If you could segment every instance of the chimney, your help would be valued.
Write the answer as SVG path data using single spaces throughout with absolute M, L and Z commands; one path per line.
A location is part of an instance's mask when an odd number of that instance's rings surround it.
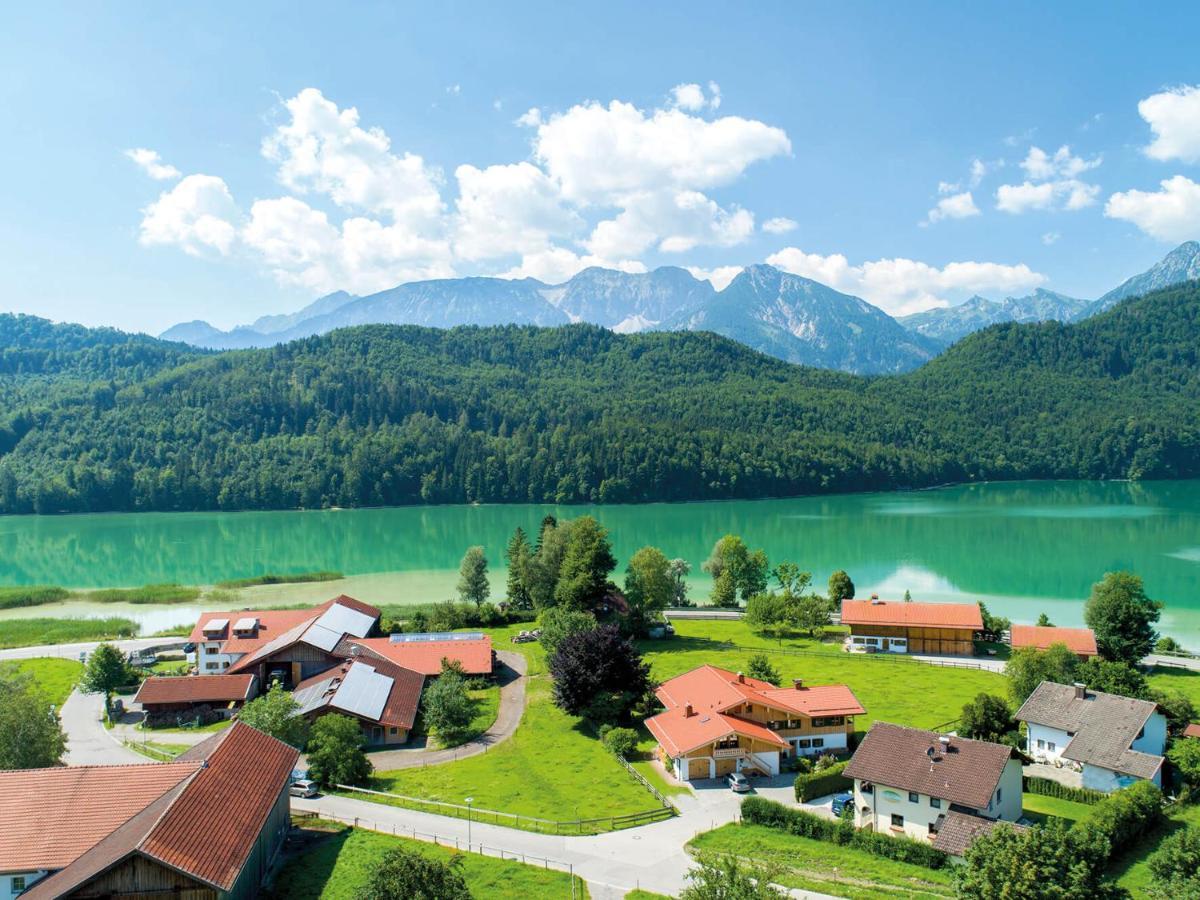
M 871 605 L 877 605 L 881 603 L 880 599 L 878 594 L 872 594 L 870 598 Z
M 738 683 L 745 683 L 745 677 L 742 672 L 738 672 L 737 677 Z
M 1079 682 L 1075 682 L 1073 685 L 1075 699 L 1086 700 L 1086 684 Z
M 800 691 L 803 687 L 803 679 L 799 678 L 794 678 L 793 683 L 794 689 Z
M 949 735 L 939 736 L 939 742 L 943 749 L 944 750 L 948 750 L 950 746 L 951 739 Z
M 687 718 L 691 717 L 694 715 L 692 703 L 688 702 L 684 708 L 684 717 Z

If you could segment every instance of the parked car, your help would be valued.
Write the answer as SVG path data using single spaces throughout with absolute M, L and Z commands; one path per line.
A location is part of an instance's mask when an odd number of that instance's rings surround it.
M 851 805 L 853 801 L 853 795 L 849 792 L 836 794 L 832 800 L 831 809 L 833 814 L 840 817 L 843 813 L 846 807 Z
M 743 793 L 751 791 L 751 786 L 749 781 L 743 773 L 739 772 L 732 772 L 727 777 L 727 782 L 731 790 L 738 793 Z
M 304 798 L 310 798 L 318 796 L 318 785 L 313 781 L 306 779 L 301 779 L 292 783 L 289 788 L 289 795 Z

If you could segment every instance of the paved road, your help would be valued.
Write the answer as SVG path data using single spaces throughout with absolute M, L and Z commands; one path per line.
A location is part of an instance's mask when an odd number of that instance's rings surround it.
M 103 712 L 103 694 L 84 694 L 77 690 L 70 695 L 60 711 L 61 722 L 68 739 L 66 764 L 74 765 L 147 764 L 151 760 L 126 748 L 104 728 L 101 719 Z
M 462 759 L 485 752 L 491 747 L 508 739 L 516 730 L 522 717 L 525 705 L 527 661 L 523 654 L 502 650 L 497 652 L 497 657 L 505 668 L 497 675 L 501 683 L 499 708 L 496 720 L 480 737 L 458 747 L 447 749 L 402 749 L 371 752 L 369 756 L 376 770 L 384 771 L 430 765 Z
M 698 790 L 695 796 L 676 797 L 682 815 L 665 821 L 635 828 L 593 836 L 565 836 L 545 835 L 492 825 L 456 819 L 343 797 L 327 796 L 309 800 L 292 798 L 293 809 L 312 811 L 368 828 L 428 840 L 437 835 L 442 843 L 458 841 L 465 850 L 469 832 L 472 847 L 484 846 L 492 856 L 502 849 L 506 854 L 545 859 L 572 866 L 574 873 L 585 879 L 594 900 L 623 897 L 626 892 L 639 888 L 676 897 L 687 884 L 686 874 L 695 863 L 684 849 L 685 843 L 699 833 L 736 820 L 741 798 L 721 787 Z M 826 895 L 793 890 L 794 897 L 820 898 Z M 768 797 L 776 788 L 766 788 L 761 793 Z
M 26 659 L 44 657 L 68 658 L 78 660 L 81 653 L 91 654 L 101 642 L 94 641 L 80 643 L 45 645 L 0 650 L 0 660 Z M 154 646 L 181 646 L 186 642 L 186 638 L 160 638 L 141 638 L 120 640 L 105 642 L 114 644 L 124 652 Z M 4 625 L 0 621 L 0 629 Z

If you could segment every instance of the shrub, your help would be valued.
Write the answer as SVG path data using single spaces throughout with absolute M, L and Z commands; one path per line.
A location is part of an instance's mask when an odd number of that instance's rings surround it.
M 1168 897 L 1194 898 L 1200 896 L 1200 828 L 1192 826 L 1176 832 L 1164 839 L 1157 850 L 1148 860 L 1148 865 L 1154 884 L 1161 896 Z
M 812 772 L 798 774 L 794 783 L 795 796 L 798 802 L 805 802 L 818 797 L 850 790 L 854 781 L 844 776 L 843 772 L 849 761 L 841 761 Z
M 1110 795 L 1095 805 L 1091 815 L 1073 825 L 1072 829 L 1094 853 L 1098 854 L 1097 864 L 1101 865 L 1109 859 L 1115 851 L 1125 846 L 1137 836 L 1152 830 L 1161 824 L 1163 799 L 1161 790 L 1150 781 L 1140 781 Z
M 750 797 L 743 801 L 741 808 L 742 821 L 787 832 L 796 836 L 848 846 L 876 856 L 935 869 L 946 867 L 949 858 L 946 854 L 921 841 L 858 830 L 850 820 L 835 821 L 759 797 Z
M 1090 789 L 1070 787 L 1051 780 L 1034 777 L 1025 777 L 1023 786 L 1026 793 L 1041 795 L 1092 805 L 1104 800 L 1108 796 L 1102 792 Z
M 602 742 L 609 751 L 622 758 L 628 758 L 636 746 L 638 738 L 637 732 L 630 728 L 618 727 L 616 728 L 608 728 L 602 736 Z
M 461 873 L 462 859 L 457 854 L 444 861 L 401 846 L 392 849 L 374 866 L 366 887 L 355 895 L 360 900 L 471 900 L 472 896 Z
M 830 753 L 824 753 L 819 756 L 814 767 L 815 771 L 820 772 L 830 768 L 838 763 L 835 756 Z

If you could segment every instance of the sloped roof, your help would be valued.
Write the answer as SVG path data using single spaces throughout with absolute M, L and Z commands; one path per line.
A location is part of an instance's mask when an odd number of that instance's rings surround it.
M 1023 826 L 958 811 L 951 811 L 940 817 L 936 835 L 932 843 L 934 848 L 955 856 L 963 856 L 977 837 L 992 831 L 997 825 L 1004 824 L 1019 832 L 1028 830 Z
M 1011 747 L 990 742 L 951 737 L 949 747 L 942 747 L 939 733 L 876 721 L 861 743 L 844 772 L 847 777 L 939 798 L 973 809 L 985 809 L 994 794 L 1007 763 L 1016 753 Z
M 315 607 L 300 609 L 208 612 L 202 614 L 188 639 L 194 642 L 222 640 L 222 652 L 233 655 L 254 653 L 303 623 L 311 623 L 332 609 L 335 605 L 371 619 L 378 619 L 381 614 L 377 608 L 345 595 L 340 595 Z M 249 618 L 257 618 L 258 625 L 254 636 L 243 637 L 232 634 L 229 623 Z M 220 622 L 221 626 L 217 635 L 205 633 L 204 628 L 207 624 Z M 345 633 L 358 633 L 358 628 L 349 628 L 344 632 L 339 632 L 338 639 Z
M 415 721 L 425 677 L 419 673 L 396 665 L 386 660 L 371 657 L 367 660 L 349 659 L 335 667 L 300 683 L 295 690 L 294 696 L 302 714 L 309 714 L 326 709 L 336 709 L 385 726 L 411 729 Z M 367 691 L 374 705 L 369 708 L 356 694 L 363 693 L 354 687 L 361 674 L 369 680 L 381 679 L 386 689 L 380 698 Z
M 1163 763 L 1163 757 L 1130 749 L 1132 743 L 1157 707 L 1154 702 L 1084 689 L 1082 697 L 1077 697 L 1073 686 L 1043 681 L 1015 714 L 1017 720 L 1066 731 L 1074 735 L 1061 754 L 1065 758 L 1141 778 L 1151 779 Z
M 493 670 L 492 642 L 489 636 L 485 635 L 478 638 L 466 640 L 435 640 L 411 642 L 394 642 L 389 638 L 348 639 L 334 651 L 340 655 L 348 655 L 351 646 L 356 645 L 369 651 L 373 654 L 404 668 L 429 676 L 440 674 L 442 658 L 459 661 L 467 675 L 489 675 Z
M 658 698 L 668 710 L 691 703 L 695 711 L 708 710 L 723 712 L 748 702 L 810 717 L 865 714 L 865 710 L 847 685 L 833 685 L 780 688 L 768 682 L 710 665 L 703 665 L 666 681 L 655 691 Z
M 848 685 L 836 684 L 817 686 L 803 686 L 799 688 L 783 688 L 760 692 L 773 706 L 777 705 L 789 710 L 797 712 L 809 717 L 862 715 L 867 712 Z
M 841 624 L 883 625 L 906 627 L 948 628 L 982 630 L 983 626 L 981 611 L 977 603 L 937 603 L 855 600 L 842 600 Z
M 714 712 L 696 712 L 686 716 L 686 707 L 676 707 L 648 719 L 645 724 L 651 733 L 673 758 L 735 733 L 780 747 L 788 747 L 787 742 L 765 726 L 735 716 Z
M 234 673 L 246 670 L 268 657 L 297 643 L 305 643 L 331 654 L 346 637 L 360 638 L 368 634 L 381 613 L 375 608 L 349 597 L 342 595 L 305 612 L 306 617 L 272 640 L 258 645 L 254 650 L 231 665 L 227 672 Z
M 1183 737 L 1192 738 L 1200 738 L 1200 724 L 1194 723 L 1189 723 L 1185 728 L 1182 734 Z
M 253 674 L 223 674 L 202 676 L 152 676 L 142 682 L 134 701 L 141 704 L 194 703 L 224 703 L 248 699 L 252 694 L 256 679 Z
M 195 746 L 172 763 L 139 766 L 97 767 L 93 769 L 122 771 L 126 787 L 132 791 L 159 778 L 161 773 L 181 774 L 173 783 L 139 804 L 127 800 L 119 811 L 124 817 L 85 847 L 76 842 L 71 846 L 74 855 L 55 866 L 23 866 L 16 869 L 61 868 L 22 894 L 29 900 L 45 900 L 63 896 L 132 854 L 142 854 L 222 891 L 231 889 L 245 864 L 281 791 L 285 788 L 298 757 L 296 750 L 240 722 Z M 73 805 L 61 804 L 62 818 L 68 822 L 110 798 L 87 795 L 71 797 Z M 30 814 L 30 827 L 58 844 L 62 838 L 37 814 Z M 0 857 L 0 868 L 14 869 L 6 857 Z M 3 810 L 7 819 L 10 804 L 6 796 Z M 71 768 L 45 771 L 80 772 Z
M 1055 644 L 1064 644 L 1070 651 L 1079 655 L 1094 656 L 1098 652 L 1094 632 L 1090 629 L 1047 626 L 1011 625 L 1011 645 L 1013 649 L 1028 647 L 1044 650 Z

